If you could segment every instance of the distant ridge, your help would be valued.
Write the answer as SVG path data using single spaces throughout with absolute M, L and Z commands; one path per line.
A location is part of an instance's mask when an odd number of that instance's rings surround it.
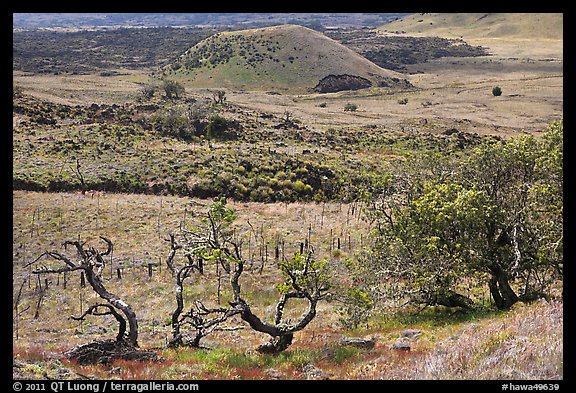
M 329 75 L 350 75 L 368 80 L 372 86 L 400 87 L 405 88 L 407 83 L 402 74 L 382 68 L 341 44 L 317 31 L 298 25 L 281 25 L 270 27 L 218 33 L 194 45 L 163 71 L 187 80 L 193 85 L 200 87 L 215 87 L 263 90 L 274 89 L 294 91 L 311 91 L 321 80 Z
M 516 38 L 563 39 L 563 13 L 419 13 L 409 15 L 400 19 L 381 26 L 378 30 L 389 32 L 403 32 L 407 34 L 419 34 L 449 38 L 475 39 L 480 38 Z

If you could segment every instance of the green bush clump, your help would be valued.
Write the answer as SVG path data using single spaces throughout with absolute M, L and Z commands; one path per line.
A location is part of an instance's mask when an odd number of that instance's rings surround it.
M 180 106 L 176 106 L 163 109 L 154 114 L 151 118 L 151 121 L 155 130 L 166 136 L 171 136 L 188 140 L 192 138 L 196 133 L 196 129 L 192 123 L 188 113 L 184 107 Z
M 344 111 L 349 111 L 354 112 L 358 109 L 358 105 L 351 103 L 347 103 L 344 108 Z
M 239 138 L 239 132 L 241 128 L 240 124 L 234 120 L 229 120 L 218 114 L 214 114 L 209 118 L 208 123 L 206 127 L 206 135 L 209 139 L 222 140 L 231 140 Z
M 164 90 L 166 97 L 170 99 L 173 98 L 178 98 L 184 94 L 185 90 L 184 86 L 180 83 L 176 81 L 167 79 L 163 81 L 162 87 Z

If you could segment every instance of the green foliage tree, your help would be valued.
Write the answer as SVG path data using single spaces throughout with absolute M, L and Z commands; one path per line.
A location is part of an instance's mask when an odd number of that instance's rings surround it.
M 502 90 L 499 86 L 495 86 L 492 90 L 493 97 L 494 96 L 500 96 L 502 94 Z
M 514 138 L 478 148 L 463 164 L 463 181 L 474 186 L 485 193 L 493 210 L 483 220 L 483 231 L 470 238 L 469 246 L 475 253 L 474 270 L 489 274 L 489 289 L 498 309 L 508 308 L 519 300 L 528 300 L 546 295 L 552 283 L 561 277 L 563 232 L 562 161 L 563 140 L 562 135 L 563 125 L 561 121 L 550 126 L 546 135 L 540 140 L 531 135 Z M 516 281 L 518 290 L 512 290 L 511 281 Z
M 426 181 L 421 184 L 417 182 L 409 184 L 410 189 L 400 190 L 394 186 L 389 186 L 371 208 L 370 216 L 376 226 L 374 232 L 375 242 L 371 252 L 365 256 L 370 266 L 375 265 L 379 277 L 374 279 L 386 282 L 386 286 L 377 292 L 386 300 L 393 300 L 401 304 L 408 302 L 427 305 L 459 306 L 469 308 L 473 301 L 458 292 L 459 279 L 467 273 L 466 258 L 461 231 L 474 224 L 478 208 L 483 202 L 482 195 L 476 192 L 469 192 L 459 185 L 451 182 L 441 183 Z
M 388 175 L 377 191 L 366 214 L 373 228 L 374 245 L 353 271 L 358 274 L 360 286 L 375 298 L 406 300 L 419 303 L 467 307 L 473 303 L 457 292 L 462 282 L 487 284 L 497 309 L 507 309 L 517 302 L 546 296 L 553 282 L 562 278 L 563 269 L 562 178 L 562 122 L 552 124 L 541 140 L 527 136 L 489 142 L 478 147 L 469 154 L 458 158 L 442 157 L 434 153 L 410 161 L 393 176 Z
M 162 84 L 162 89 L 164 90 L 166 97 L 170 99 L 174 97 L 177 98 L 184 94 L 185 90 L 184 86 L 180 83 L 176 81 L 168 79 L 165 79 Z

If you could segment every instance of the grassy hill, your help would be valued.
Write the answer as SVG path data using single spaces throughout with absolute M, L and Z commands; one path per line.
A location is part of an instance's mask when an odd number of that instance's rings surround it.
M 271 27 L 219 33 L 200 42 L 185 52 L 177 61 L 166 67 L 163 71 L 189 81 L 194 87 L 205 87 L 234 88 L 254 90 L 308 91 L 316 86 L 320 80 L 331 74 L 357 76 L 370 80 L 374 86 L 383 85 L 390 86 L 401 85 L 402 74 L 381 68 L 350 49 L 318 32 L 301 26 L 293 25 L 283 25 Z
M 456 38 L 460 37 L 465 39 L 476 38 L 532 38 L 563 39 L 563 14 L 557 13 L 426 13 L 424 14 L 413 14 L 380 27 L 380 30 L 389 32 L 400 31 L 408 33 L 419 33 L 449 38 Z
M 487 48 L 491 55 L 504 58 L 520 58 L 547 61 L 551 59 L 563 61 L 563 14 L 559 13 L 425 13 L 423 14 L 414 14 L 382 26 L 377 30 L 383 34 L 399 34 L 411 36 L 432 36 L 448 38 L 460 38 L 472 45 L 480 45 Z

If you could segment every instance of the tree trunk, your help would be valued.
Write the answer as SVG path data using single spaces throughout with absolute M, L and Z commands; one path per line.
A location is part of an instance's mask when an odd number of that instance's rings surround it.
M 174 269 L 176 273 L 176 279 L 175 296 L 177 305 L 175 309 L 172 314 L 172 338 L 169 344 L 170 347 L 177 347 L 183 345 L 182 336 L 180 331 L 181 321 L 181 315 L 184 309 L 183 290 L 183 282 L 188 276 L 188 274 L 191 268 L 190 266 L 186 266 L 180 270 Z M 172 268 L 171 264 L 168 266 Z
M 451 290 L 444 291 L 444 292 L 433 294 L 431 303 L 441 305 L 447 307 L 459 307 L 467 309 L 471 308 L 474 304 L 471 299 L 463 295 L 457 293 Z
M 119 324 L 119 330 L 116 339 L 118 343 L 124 342 L 126 329 L 126 320 L 118 313 L 114 307 L 109 304 L 96 304 L 89 307 L 81 316 L 77 317 L 71 316 L 71 319 L 81 321 L 85 320 L 85 317 L 90 314 L 100 316 L 109 315 L 113 315 Z M 108 312 L 97 312 L 98 307 L 104 307 L 108 309 Z
M 172 312 L 172 338 L 170 341 L 168 346 L 173 348 L 178 347 L 182 345 L 182 336 L 180 332 L 180 316 L 182 312 L 184 307 L 183 305 L 182 288 L 181 282 L 178 282 L 176 286 L 176 297 L 177 305 L 176 309 Z
M 291 345 L 293 338 L 293 333 L 285 334 L 271 338 L 270 342 L 260 345 L 256 350 L 261 353 L 278 353 L 283 351 L 287 349 Z
M 99 276 L 90 269 L 85 269 L 87 279 L 95 292 L 102 298 L 106 300 L 115 307 L 122 311 L 126 317 L 129 325 L 128 341 L 135 347 L 138 347 L 138 327 L 136 314 L 128 304 L 115 295 L 107 291 L 101 281 Z
M 511 287 L 506 272 L 498 266 L 496 266 L 491 271 L 492 276 L 489 281 L 488 285 L 496 306 L 500 310 L 508 309 L 518 302 L 519 298 Z

